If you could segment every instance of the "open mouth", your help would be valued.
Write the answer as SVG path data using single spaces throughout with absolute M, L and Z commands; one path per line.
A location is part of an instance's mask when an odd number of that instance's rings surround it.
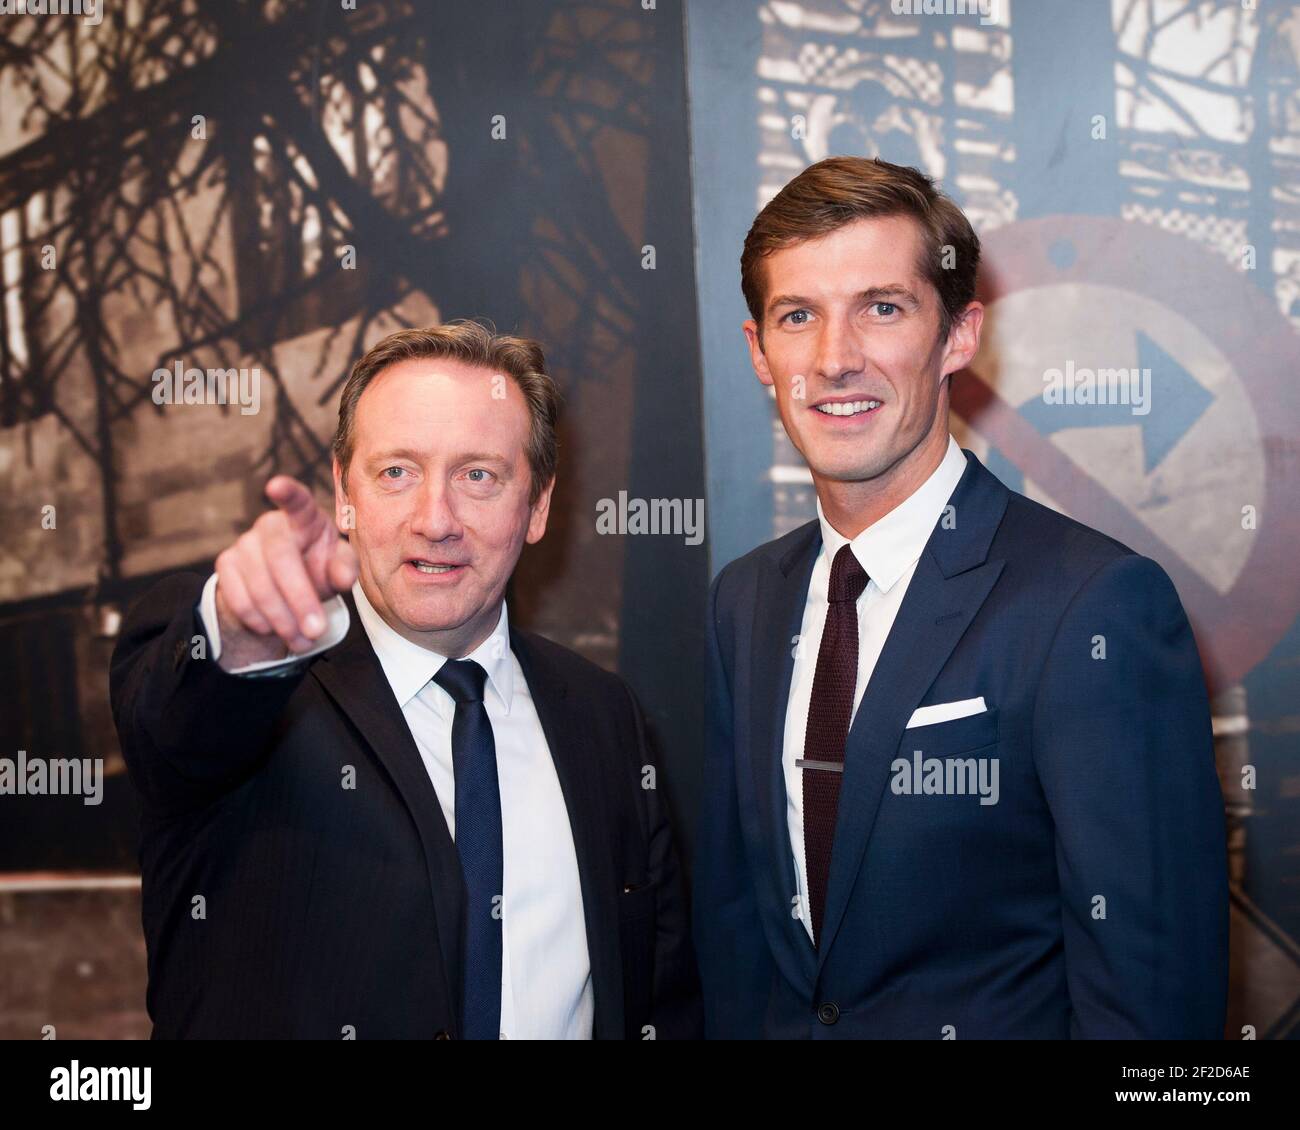
M 881 407 L 882 402 L 872 399 L 862 399 L 862 400 L 820 403 L 814 406 L 815 410 L 824 415 L 839 417 L 851 417 L 864 415 Z
M 463 570 L 467 566 L 457 563 L 436 562 L 423 559 L 409 559 L 404 563 L 423 575 L 433 576 L 447 575 Z

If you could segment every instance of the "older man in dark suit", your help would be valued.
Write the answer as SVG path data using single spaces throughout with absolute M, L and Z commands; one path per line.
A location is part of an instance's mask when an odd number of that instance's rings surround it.
M 503 594 L 524 544 L 543 537 L 554 480 L 556 393 L 539 346 L 465 323 L 392 334 L 357 363 L 343 391 L 334 448 L 335 516 L 330 522 L 301 483 L 277 476 L 266 489 L 276 506 L 218 557 L 213 576 L 181 575 L 164 580 L 133 609 L 112 661 L 112 700 L 126 761 L 145 803 L 140 855 L 149 971 L 148 1003 L 156 1037 L 361 1038 L 665 1038 L 697 1035 L 700 1012 L 679 872 L 638 704 L 625 683 L 563 648 L 510 625 Z

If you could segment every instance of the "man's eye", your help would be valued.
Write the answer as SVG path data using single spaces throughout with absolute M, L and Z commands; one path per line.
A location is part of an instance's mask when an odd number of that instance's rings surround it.
M 880 310 L 882 316 L 889 317 L 898 311 L 898 305 L 890 302 L 877 302 L 872 304 L 872 308 Z
M 404 473 L 404 469 L 400 467 L 390 467 L 383 470 L 380 474 L 391 479 L 395 479 Z M 392 472 L 396 472 L 396 474 L 389 474 Z
M 799 309 L 790 312 L 781 319 L 795 325 L 799 325 L 806 324 L 807 317 L 810 317 L 810 311 L 803 309 Z
M 471 482 L 484 483 L 490 481 L 491 473 L 483 469 L 471 469 L 466 476 Z

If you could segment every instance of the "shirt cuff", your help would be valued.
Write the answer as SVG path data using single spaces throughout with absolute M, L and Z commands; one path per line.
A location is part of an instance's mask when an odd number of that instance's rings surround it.
M 267 675 L 288 674 L 300 667 L 304 661 L 338 644 L 347 634 L 350 624 L 350 615 L 341 594 L 321 603 L 327 619 L 326 629 L 314 647 L 307 652 L 291 654 L 281 659 L 256 662 L 226 673 L 234 675 Z M 214 662 L 220 659 L 221 647 L 216 601 L 217 574 L 213 573 L 204 585 L 199 605 L 199 617 L 209 645 L 209 656 Z

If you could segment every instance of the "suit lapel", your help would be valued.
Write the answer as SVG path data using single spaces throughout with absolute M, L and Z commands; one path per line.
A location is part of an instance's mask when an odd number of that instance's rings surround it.
M 311 665 L 311 673 L 361 734 L 387 772 L 411 814 L 420 838 L 430 881 L 437 923 L 438 944 L 443 960 L 444 987 L 457 1019 L 461 1012 L 462 943 L 466 894 L 459 859 L 435 792 L 412 735 L 363 626 L 351 593 L 343 594 L 351 619 L 348 635 L 338 646 L 324 653 Z
M 821 542 L 819 526 L 815 521 L 800 530 L 796 542 L 780 558 L 768 561 L 759 575 L 754 611 L 753 644 L 750 657 L 752 680 L 749 754 L 752 761 L 753 806 L 757 816 L 757 841 L 767 853 L 767 865 L 758 881 L 766 891 L 765 905 L 776 908 L 779 928 L 769 931 L 774 953 L 788 979 L 794 984 L 810 980 L 814 967 L 812 946 L 801 926 L 791 929 L 791 901 L 798 889 L 790 843 L 783 759 L 785 719 L 794 660 L 811 574 Z
M 948 528 L 941 520 L 926 545 L 859 706 L 848 737 L 829 876 L 823 929 L 818 948 L 819 969 L 834 943 L 873 828 L 890 769 L 909 718 L 939 674 L 1000 575 L 1004 562 L 987 560 L 988 549 L 1009 500 L 1007 490 L 967 452 L 968 466 L 950 500 L 954 522 Z
M 540 661 L 528 633 L 511 630 L 511 645 L 524 673 L 557 773 L 566 807 L 577 859 L 591 971 L 595 1012 L 594 1036 L 598 1039 L 620 1039 L 624 1036 L 623 977 L 621 959 L 617 897 L 620 882 L 614 874 L 607 806 L 602 790 L 605 773 L 586 739 L 587 728 L 580 713 L 581 704 L 570 698 L 567 687 L 551 666 Z

